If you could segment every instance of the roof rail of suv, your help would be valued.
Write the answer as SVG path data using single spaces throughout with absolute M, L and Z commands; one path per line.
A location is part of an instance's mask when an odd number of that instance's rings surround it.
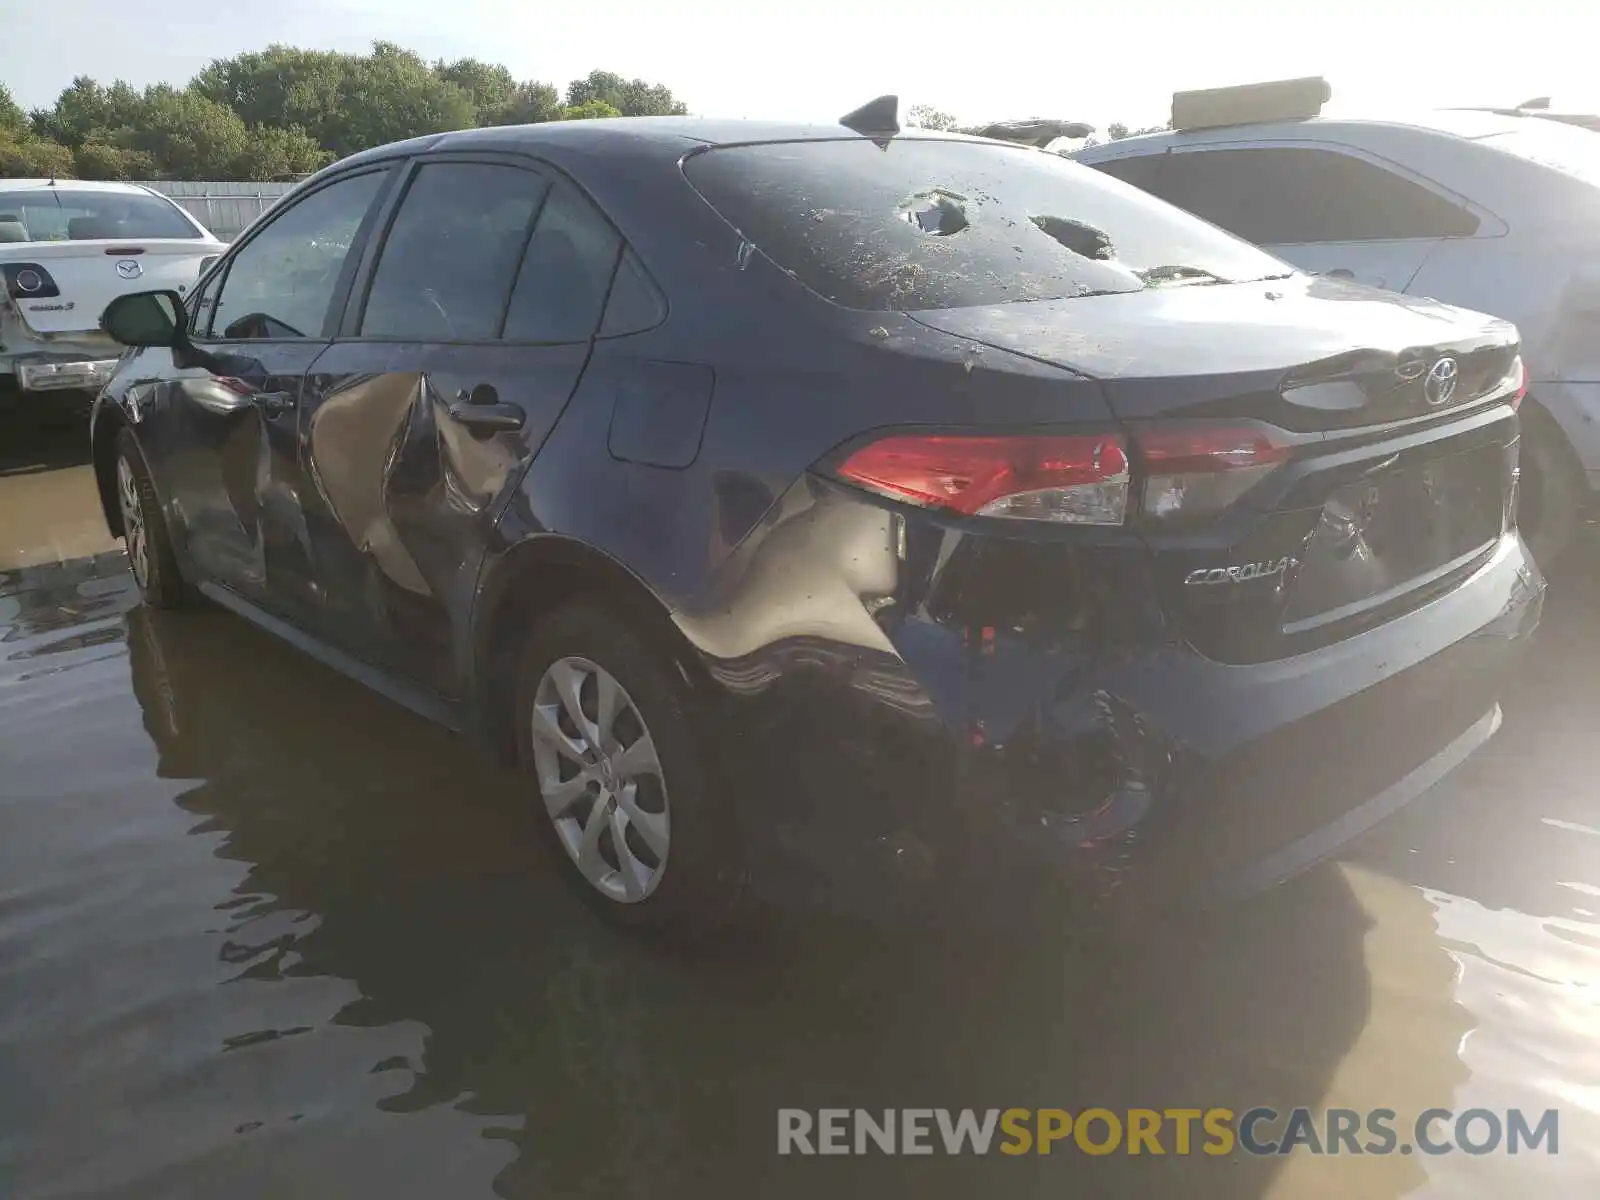
M 1317 76 L 1217 88 L 1177 92 L 1173 93 L 1171 126 L 1175 130 L 1193 130 L 1265 122 L 1309 119 L 1320 115 L 1323 105 L 1331 99 L 1331 89 L 1325 79 Z

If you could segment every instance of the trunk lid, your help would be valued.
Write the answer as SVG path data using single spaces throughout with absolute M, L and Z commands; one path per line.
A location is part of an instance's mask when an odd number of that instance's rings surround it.
M 1428 301 L 1297 275 L 1251 285 L 1188 284 L 1117 295 L 914 314 L 925 325 L 1081 372 L 1096 379 L 1133 445 L 1135 525 L 1153 554 L 1164 608 L 1194 646 L 1225 662 L 1257 662 L 1315 648 L 1396 616 L 1455 586 L 1485 560 L 1512 523 L 1517 426 L 1506 381 L 1519 363 L 1515 328 L 1503 321 Z M 1261 455 L 1242 458 L 1236 448 L 1253 446 Z
M 1112 409 L 1125 421 L 1162 417 L 1242 417 L 1267 421 L 1289 430 L 1318 432 L 1361 427 L 1428 412 L 1419 378 L 1399 379 L 1394 373 L 1402 364 L 1431 363 L 1446 352 L 1460 360 L 1461 377 L 1450 408 L 1467 399 L 1481 375 L 1502 369 L 1516 351 L 1514 327 L 1502 320 L 1423 299 L 1320 278 L 1297 276 L 1251 284 L 1181 284 L 1122 294 L 916 313 L 916 320 L 942 331 L 1062 366 L 1100 380 Z
M 95 330 L 106 305 L 120 294 L 169 288 L 186 295 L 196 282 L 203 262 L 227 249 L 222 243 L 206 239 L 173 238 L 169 239 L 107 239 L 0 243 L 0 266 L 13 307 L 29 330 L 45 336 Z

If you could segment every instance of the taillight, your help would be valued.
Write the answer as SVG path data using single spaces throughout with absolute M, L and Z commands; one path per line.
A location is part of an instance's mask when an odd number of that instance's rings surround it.
M 1091 525 L 1119 525 L 1126 517 L 1130 465 L 1122 439 L 1110 433 L 1085 435 L 1030 435 L 1008 436 L 903 435 L 882 438 L 852 453 L 836 473 L 847 482 L 902 502 L 963 515 Z
M 0 263 L 0 271 L 4 277 L 7 293 L 13 300 L 23 300 L 58 297 L 60 293 L 56 283 L 44 267 L 31 263 Z
M 1202 422 L 1143 426 L 1134 431 L 1134 449 L 1143 474 L 1142 511 L 1147 517 L 1165 521 L 1221 512 L 1289 457 L 1289 442 L 1282 434 L 1266 426 Z
M 1511 405 L 1514 410 L 1518 409 L 1527 393 L 1529 376 L 1525 362 L 1519 354 L 1514 360 L 1510 370 L 1507 375 L 1507 383 L 1514 386 L 1510 398 Z

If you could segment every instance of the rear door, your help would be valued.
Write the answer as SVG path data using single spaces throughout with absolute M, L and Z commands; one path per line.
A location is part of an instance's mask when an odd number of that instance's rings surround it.
M 1308 143 L 1210 143 L 1172 148 L 1148 179 L 1129 181 L 1258 245 L 1309 273 L 1342 278 L 1403 292 L 1434 247 L 1444 238 L 1473 236 L 1479 220 L 1462 202 L 1423 180 L 1352 148 Z
M 330 643 L 449 697 L 460 695 L 452 639 L 463 633 L 478 572 L 496 516 L 574 392 L 586 364 L 622 246 L 621 238 L 573 183 L 520 157 L 436 155 L 414 161 L 382 242 L 370 249 L 338 339 L 316 363 L 299 406 L 300 459 L 313 488 L 305 497 L 305 515 L 323 593 L 322 631 Z
M 193 566 L 205 577 L 283 615 L 300 620 L 316 596 L 298 498 L 301 488 L 295 432 L 296 410 L 304 374 L 327 344 L 391 171 L 381 167 L 338 177 L 295 199 L 252 233 L 206 280 L 193 305 L 191 340 L 202 353 L 162 384 L 158 420 L 146 423 L 160 477 L 166 481 Z
M 73 190 L 70 185 L 6 193 L 0 182 L 0 259 L 21 320 L 35 333 L 54 334 L 97 330 L 99 317 L 112 298 L 130 292 L 166 288 L 185 294 L 195 285 L 203 261 L 225 249 L 166 199 L 141 191 Z

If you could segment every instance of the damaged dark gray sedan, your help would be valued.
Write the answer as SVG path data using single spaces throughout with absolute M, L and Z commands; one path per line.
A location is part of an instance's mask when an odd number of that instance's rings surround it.
M 1294 273 L 1283 263 L 1122 183 L 1049 153 L 960 136 L 902 132 L 885 113 L 832 126 L 663 119 L 591 121 L 451 133 L 361 153 L 312 177 L 231 248 L 190 297 L 152 292 L 113 303 L 105 328 L 132 348 L 95 406 L 92 441 L 106 511 L 151 605 L 208 597 L 520 764 L 559 866 L 610 916 L 654 927 L 706 920 L 752 886 L 777 901 L 983 897 L 1024 882 L 1069 916 L 1101 904 L 1271 883 L 1319 859 L 1441 778 L 1495 731 L 1506 673 L 1538 619 L 1544 586 L 1515 529 L 1517 414 L 1524 378 L 1515 329 L 1490 317 Z

